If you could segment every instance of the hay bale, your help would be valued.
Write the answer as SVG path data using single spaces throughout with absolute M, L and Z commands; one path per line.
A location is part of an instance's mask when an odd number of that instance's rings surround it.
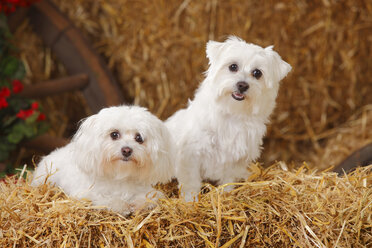
M 354 114 L 346 123 L 334 129 L 329 131 L 331 134 L 325 144 L 324 149 L 320 149 L 311 159 L 311 163 L 319 169 L 326 169 L 329 165 L 335 166 L 337 165 L 347 158 L 350 154 L 359 149 L 372 142 L 372 103 L 364 107 L 359 111 Z
M 337 177 L 335 173 L 326 173 L 316 174 L 308 169 L 306 165 L 295 171 L 284 171 L 287 167 L 283 162 L 266 169 L 252 165 L 253 176 L 246 182 L 237 184 L 237 188 L 230 193 L 222 193 L 223 187 L 217 188 L 207 185 L 209 192 L 202 195 L 198 203 L 186 203 L 180 198 L 170 198 L 161 200 L 157 208 L 128 217 L 124 217 L 97 207 L 90 206 L 89 202 L 77 201 L 66 196 L 60 189 L 44 185 L 38 188 L 32 188 L 26 180 L 16 180 L 13 176 L 0 184 L 0 247 L 22 247 L 42 246 L 49 247 L 171 247 L 272 247 L 372 247 L 372 186 L 372 165 L 359 169 L 344 177 Z

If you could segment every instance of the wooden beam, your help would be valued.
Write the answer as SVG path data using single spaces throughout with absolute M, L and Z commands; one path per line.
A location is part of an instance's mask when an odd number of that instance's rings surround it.
M 49 46 L 57 57 L 63 64 L 69 74 L 86 73 L 89 77 L 90 85 L 83 90 L 83 93 L 89 106 L 93 112 L 98 112 L 101 108 L 109 106 L 123 104 L 125 101 L 119 86 L 105 64 L 103 60 L 95 51 L 89 42 L 83 36 L 82 32 L 76 28 L 73 24 L 65 15 L 61 13 L 55 5 L 49 1 L 44 0 L 30 6 L 29 14 L 30 22 L 36 32 L 43 40 L 45 44 Z
M 29 141 L 22 143 L 22 147 L 23 146 L 27 148 L 36 150 L 44 153 L 47 154 L 54 150 L 54 149 L 62 147 L 68 144 L 69 140 L 62 138 L 52 136 L 48 134 L 43 134 Z
M 20 94 L 20 96 L 28 98 L 40 98 L 71 91 L 75 90 L 79 90 L 83 89 L 89 85 L 89 77 L 85 74 L 77 74 L 79 75 L 70 76 L 59 79 L 47 81 L 41 83 L 30 85 L 25 85 L 24 89 Z
M 343 175 L 344 171 L 347 173 L 359 166 L 366 166 L 372 164 L 372 143 L 370 143 L 363 147 L 353 153 L 337 166 L 334 170 L 336 172 L 340 175 Z

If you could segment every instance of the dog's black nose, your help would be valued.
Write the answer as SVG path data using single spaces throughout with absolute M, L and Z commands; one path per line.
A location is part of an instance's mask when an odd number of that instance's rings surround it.
M 132 154 L 133 150 L 132 148 L 128 147 L 123 147 L 121 150 L 122 154 L 124 157 L 128 157 Z
M 236 84 L 237 86 L 237 88 L 240 93 L 243 93 L 248 90 L 249 86 L 248 83 L 247 83 L 244 81 L 240 81 Z

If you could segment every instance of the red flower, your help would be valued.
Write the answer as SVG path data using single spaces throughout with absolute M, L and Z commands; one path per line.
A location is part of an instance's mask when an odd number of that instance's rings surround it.
M 31 109 L 21 110 L 15 115 L 19 118 L 24 120 L 28 118 L 29 117 L 34 114 L 35 110 L 37 110 L 39 106 L 39 105 L 36 101 L 31 104 Z M 40 121 L 45 120 L 46 116 L 42 113 L 41 112 L 38 116 L 37 120 Z
M 13 13 L 15 10 L 15 6 L 11 5 L 12 6 L 5 6 L 7 5 L 3 6 L 3 9 L 6 15 Z
M 12 83 L 13 89 L 13 93 L 18 93 L 22 91 L 24 86 L 23 85 L 19 80 L 13 80 Z
M 31 105 L 31 109 L 34 110 L 38 109 L 38 103 L 37 102 L 33 102 Z
M 0 12 L 2 12 L 2 10 L 5 14 L 9 14 L 15 11 L 16 7 L 27 7 L 31 5 L 33 3 L 38 1 L 40 0 L 0 0 Z
M 46 118 L 45 114 L 41 113 L 40 113 L 37 119 L 37 121 L 42 121 L 46 119 Z
M 9 97 L 11 92 L 10 92 L 9 88 L 5 87 L 3 87 L 0 91 L 0 98 L 4 98 Z
M 5 108 L 8 106 L 8 103 L 4 97 L 1 97 L 0 100 L 0 109 Z
M 32 109 L 28 109 L 30 110 L 21 110 L 15 115 L 19 118 L 24 120 L 31 116 L 34 112 L 34 110 Z

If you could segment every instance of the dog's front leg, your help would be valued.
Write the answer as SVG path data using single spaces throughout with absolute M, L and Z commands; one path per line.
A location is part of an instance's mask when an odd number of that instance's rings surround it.
M 177 177 L 181 191 L 181 195 L 183 195 L 185 200 L 185 201 L 190 202 L 192 201 L 197 200 L 197 197 L 202 185 L 202 181 L 200 173 L 200 168 L 199 164 L 195 161 L 186 159 L 185 158 L 180 161 L 179 161 L 177 169 Z
M 92 200 L 93 205 L 101 206 L 105 206 L 108 209 L 112 211 L 117 212 L 125 216 L 129 215 L 135 211 L 134 205 L 129 203 L 128 199 L 122 199 L 118 196 L 109 197 L 105 195 L 97 195 L 94 197 L 89 198 Z
M 130 204 L 133 210 L 136 211 L 140 210 L 141 211 L 149 210 L 155 208 L 158 204 L 158 199 L 163 198 L 165 198 L 165 196 L 161 191 L 155 190 L 151 187 L 146 188 L 145 186 L 142 190 L 142 193 L 139 189 L 135 194 L 130 200 Z
M 220 185 L 228 184 L 231 183 L 235 183 L 243 180 L 244 181 L 248 178 L 250 174 L 246 167 L 244 163 L 242 165 L 238 164 L 236 165 L 232 165 L 230 166 L 234 169 L 226 170 L 224 174 L 220 181 Z M 233 190 L 235 186 L 236 185 L 227 185 L 229 186 L 225 186 L 224 189 L 225 192 L 229 192 Z

